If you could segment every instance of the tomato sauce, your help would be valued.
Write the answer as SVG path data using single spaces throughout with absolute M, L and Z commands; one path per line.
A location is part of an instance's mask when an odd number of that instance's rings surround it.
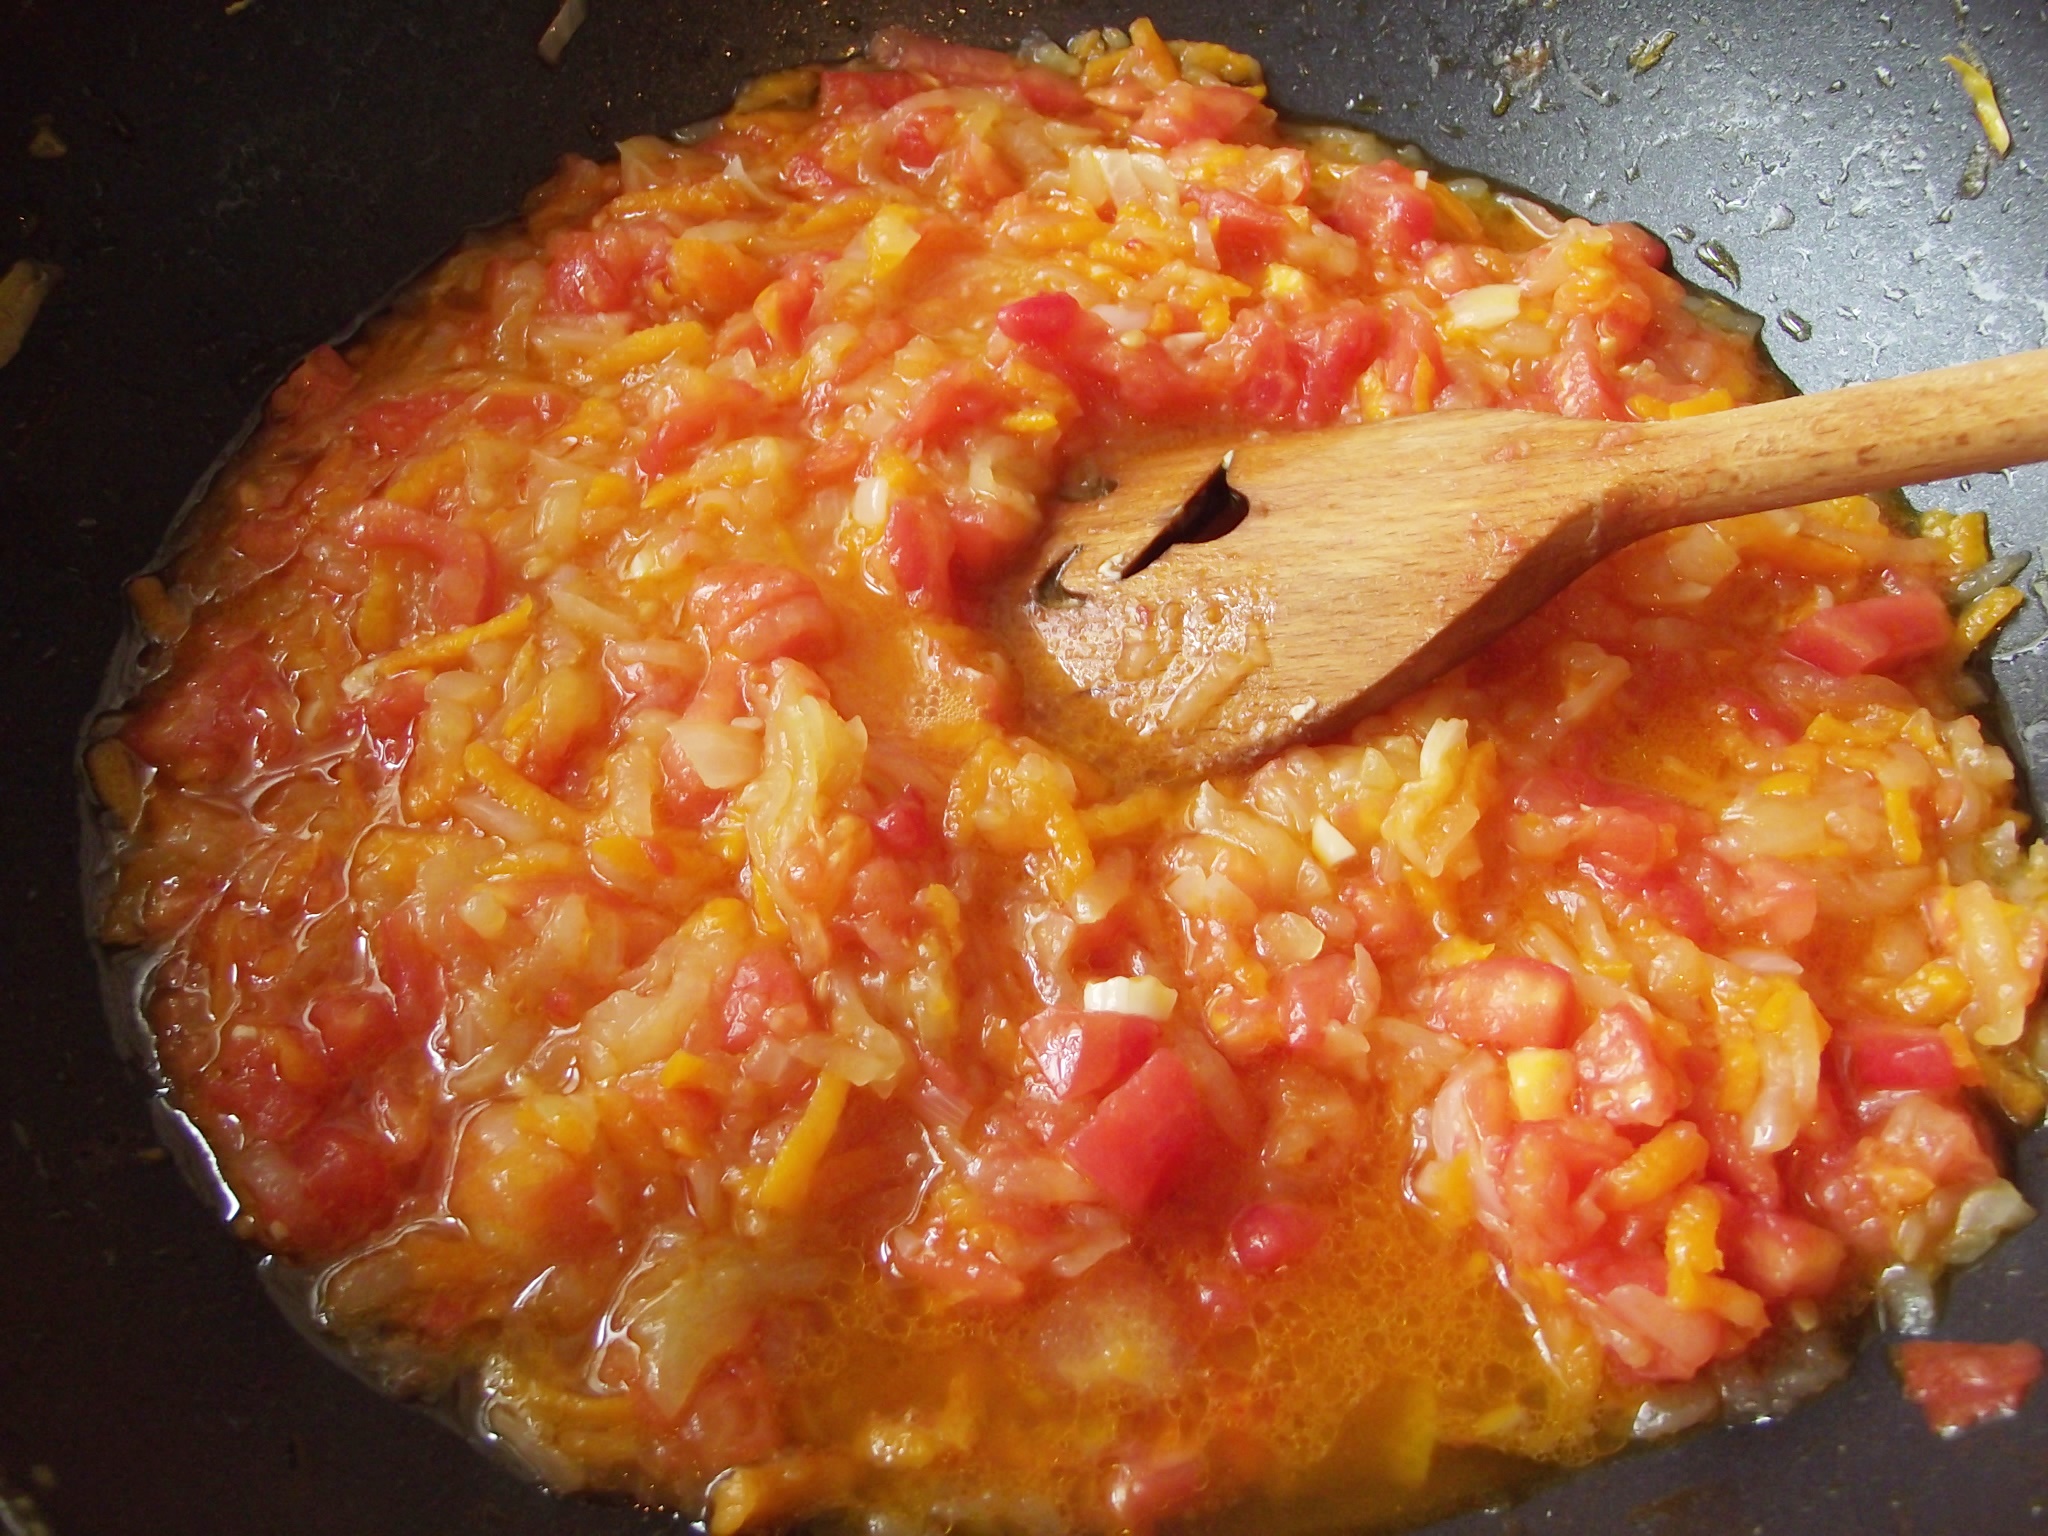
M 1268 429 L 1503 406 L 1625 421 L 1740 407 L 1777 391 L 1750 334 L 1676 282 L 1641 229 L 1568 220 L 1354 131 L 1282 123 L 1251 59 L 1137 24 L 1020 58 L 885 31 L 859 62 L 768 77 L 690 143 L 633 139 L 610 165 L 569 158 L 513 226 L 474 239 L 354 342 L 307 358 L 204 502 L 168 567 L 131 585 L 145 652 L 85 760 L 114 850 L 100 935 L 134 957 L 168 1098 L 207 1141 L 247 1237 L 302 1277 L 311 1319 L 396 1390 L 475 1403 L 475 1424 L 556 1488 L 616 1491 L 702 1515 L 719 1536 L 850 1510 L 922 1527 L 1281 1528 L 1408 1521 L 1740 1405 L 1789 1360 L 1809 1383 L 1881 1272 L 1930 1278 L 2032 1214 L 2002 1174 L 1989 1114 L 2040 1115 L 2029 1014 L 2048 952 L 2048 868 L 1958 669 L 2018 598 L 1955 588 L 1988 559 L 1981 516 L 1930 513 L 1908 530 L 1859 497 L 1677 532 L 1612 559 L 1466 666 L 1348 735 L 1209 782 L 1119 792 L 1027 731 L 988 595 L 1030 553 L 1048 497 L 1088 494 L 1109 451 L 1196 428 Z M 2009 1406 L 2039 1357 L 1906 1367 L 1946 1424 Z

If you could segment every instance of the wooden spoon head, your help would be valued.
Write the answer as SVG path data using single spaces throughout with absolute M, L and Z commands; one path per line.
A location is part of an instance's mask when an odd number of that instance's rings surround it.
M 1291 742 L 1332 734 L 1442 672 L 1518 620 L 1599 558 L 1627 522 L 1606 457 L 1626 448 L 1637 428 L 1517 412 L 1459 411 L 1247 441 L 1206 441 L 1109 465 L 1115 488 L 1102 498 L 1056 509 L 1035 558 L 1004 594 L 1001 620 L 1034 731 L 1126 786 L 1241 767 Z M 1219 468 L 1244 505 L 1235 507 L 1213 482 Z

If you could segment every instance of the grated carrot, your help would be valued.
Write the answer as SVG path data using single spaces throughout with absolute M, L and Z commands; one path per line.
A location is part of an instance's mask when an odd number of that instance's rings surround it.
M 763 1209 L 786 1213 L 800 1209 L 807 1197 L 817 1168 L 827 1151 L 841 1118 L 850 1086 L 846 1079 L 828 1070 L 821 1073 L 807 1105 L 772 1160 L 757 1191 L 756 1200 Z

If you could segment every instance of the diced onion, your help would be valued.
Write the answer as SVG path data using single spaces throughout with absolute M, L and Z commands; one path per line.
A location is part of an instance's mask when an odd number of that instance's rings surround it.
M 752 780 L 760 768 L 762 747 L 760 734 L 713 721 L 680 720 L 670 727 L 671 739 L 707 788 L 718 790 L 733 789 Z
M 1177 1001 L 1177 993 L 1155 978 L 1148 976 L 1124 976 L 1085 984 L 1083 991 L 1083 1006 L 1086 1011 L 1124 1013 L 1162 1022 L 1170 1017 Z
M 850 508 L 850 514 L 855 524 L 866 529 L 881 530 L 886 524 L 891 504 L 891 493 L 888 481 L 880 476 L 864 476 L 857 481 Z
M 1293 912 L 1276 912 L 1262 916 L 1255 926 L 1255 943 L 1261 956 L 1277 965 L 1301 964 L 1318 957 L 1324 946 L 1324 934 L 1309 918 Z
M 1453 328 L 1470 332 L 1488 331 L 1505 325 L 1519 317 L 1522 293 L 1515 283 L 1500 283 L 1471 288 L 1456 294 L 1447 302 L 1447 319 Z
M 1357 856 L 1358 848 L 1326 817 L 1317 816 L 1312 822 L 1310 832 L 1310 846 L 1315 857 L 1325 868 L 1337 868 Z

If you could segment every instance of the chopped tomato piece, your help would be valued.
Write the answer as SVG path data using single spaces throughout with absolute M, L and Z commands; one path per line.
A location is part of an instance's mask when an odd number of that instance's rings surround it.
M 1605 1123 L 1579 1115 L 1564 1119 L 1521 1125 L 1515 1132 L 1500 1174 L 1499 1191 L 1506 1215 L 1510 1242 L 1519 1260 L 1539 1262 L 1557 1261 L 1578 1249 L 1594 1234 L 1604 1218 L 1593 1202 L 1581 1198 L 1597 1175 L 1623 1162 L 1632 1150 L 1628 1141 Z
M 398 1194 L 392 1168 L 368 1138 L 352 1128 L 330 1125 L 313 1130 L 294 1150 L 294 1158 L 303 1172 L 304 1193 L 311 1210 L 312 1224 L 293 1232 L 294 1241 L 311 1250 L 333 1250 L 358 1240 L 388 1220 Z
M 926 496 L 907 496 L 898 499 L 891 508 L 883 532 L 881 550 L 898 585 L 914 607 L 945 613 L 952 607 L 951 570 L 956 541 L 955 525 L 943 505 Z
M 595 314 L 629 309 L 645 276 L 658 274 L 666 266 L 667 246 L 656 232 L 640 232 L 617 226 L 602 233 L 578 231 L 558 235 L 550 242 L 545 307 L 564 314 Z
M 356 381 L 355 371 L 333 346 L 323 345 L 311 351 L 273 392 L 268 409 L 274 419 L 284 421 L 316 415 L 330 408 L 346 396 Z
M 1834 1288 L 1848 1250 L 1839 1237 L 1816 1224 L 1785 1212 L 1753 1212 L 1736 1227 L 1727 1255 L 1731 1273 L 1740 1282 L 1769 1301 L 1801 1296 L 1818 1298 L 1828 1295 Z
M 350 431 L 374 451 L 401 455 L 415 447 L 430 427 L 467 398 L 468 392 L 463 390 L 437 390 L 376 402 L 360 410 L 350 423 Z
M 1580 1101 L 1586 1112 L 1615 1125 L 1662 1126 L 1678 1109 L 1678 1082 L 1673 1072 L 1657 1056 L 1646 1024 L 1633 1008 L 1619 1007 L 1604 1010 L 1573 1044 L 1580 1087 Z
M 1549 389 L 1557 411 L 1566 416 L 1591 420 L 1625 420 L 1629 415 L 1605 352 L 1600 326 L 1583 314 L 1568 321 L 1559 352 L 1549 367 Z
M 788 157 L 777 179 L 780 186 L 794 196 L 809 199 L 823 199 L 844 188 L 848 184 L 816 155 L 806 151 L 800 151 Z
M 217 783 L 245 770 L 261 770 L 272 758 L 290 749 L 298 704 L 277 665 L 251 643 L 213 653 L 176 679 L 179 686 L 157 693 L 128 726 L 126 739 L 139 755 L 183 783 Z
M 1781 644 L 1789 654 L 1839 676 L 1889 671 L 1902 664 L 1940 651 L 1949 641 L 1954 630 L 1945 603 L 1932 590 L 1919 586 L 1905 593 L 1839 604 L 1810 615 L 1787 631 Z
M 1312 1250 L 1324 1231 L 1323 1217 L 1301 1205 L 1285 1201 L 1269 1201 L 1247 1206 L 1234 1218 L 1229 1229 L 1228 1246 L 1232 1260 L 1247 1274 L 1260 1275 L 1276 1272 L 1304 1258 Z
M 567 419 L 575 411 L 576 399 L 562 391 L 542 386 L 529 390 L 498 390 L 485 395 L 474 408 L 473 419 L 486 430 L 503 434 L 518 432 L 543 432 Z
M 1219 264 L 1228 272 L 1243 272 L 1278 259 L 1295 227 L 1279 209 L 1229 188 L 1197 188 L 1193 194 L 1210 226 Z
M 1197 140 L 1252 142 L 1266 136 L 1277 115 L 1247 91 L 1224 85 L 1203 86 L 1180 81 L 1168 85 L 1153 98 L 1131 129 L 1131 135 L 1166 149 Z
M 887 67 L 929 75 L 943 85 L 997 89 L 1016 96 L 1032 109 L 1044 115 L 1059 116 L 1087 109 L 1087 99 L 1078 83 L 1041 66 L 1023 64 L 1006 53 L 927 38 L 893 26 L 878 33 L 867 48 L 868 58 Z
M 1180 1448 L 1155 1452 L 1119 1463 L 1110 1477 L 1108 1505 L 1125 1530 L 1150 1530 L 1193 1502 L 1210 1480 L 1208 1458 L 1196 1451 Z
M 817 105 L 820 112 L 834 114 L 861 111 L 879 112 L 926 88 L 916 76 L 899 70 L 825 70 L 820 73 Z
M 638 468 L 649 477 L 667 474 L 678 466 L 689 449 L 721 432 L 730 431 L 733 422 L 747 419 L 763 405 L 762 396 L 752 386 L 737 380 L 713 377 L 703 381 L 699 388 L 669 411 L 654 429 L 635 460 Z
M 1212 1124 L 1191 1070 L 1171 1048 L 1160 1048 L 1124 1083 L 1105 1098 L 1087 1123 L 1065 1143 L 1068 1161 L 1095 1184 L 1111 1204 L 1128 1216 L 1141 1215 L 1170 1187 Z
M 351 544 L 365 548 L 402 548 L 426 557 L 433 565 L 432 616 L 438 627 L 453 628 L 479 623 L 487 612 L 495 575 L 491 544 L 480 532 L 454 521 L 385 499 L 363 503 L 343 524 L 343 537 Z
M 1104 1091 L 1125 1079 L 1147 1060 L 1159 1040 L 1158 1023 L 1138 1015 L 1055 1006 L 1032 1017 L 1021 1028 L 1019 1034 L 1055 1097 L 1062 1100 Z
M 1017 300 L 999 310 L 996 317 L 996 325 L 1007 336 L 1023 345 L 1044 349 L 1059 348 L 1069 341 L 1088 319 L 1087 313 L 1072 295 L 1061 292 L 1048 292 Z
M 307 1022 L 319 1036 L 329 1058 L 339 1070 L 350 1071 L 383 1055 L 403 1037 L 395 1009 L 388 999 L 366 991 L 333 994 L 316 999 L 308 1009 Z
M 784 656 L 814 657 L 829 651 L 836 641 L 837 626 L 814 581 L 789 567 L 747 562 L 735 562 L 707 570 L 689 599 L 690 616 L 703 626 L 708 645 L 746 662 L 761 662 Z
M 781 949 L 759 949 L 743 957 L 733 971 L 721 1010 L 723 1029 L 721 1043 L 728 1051 L 743 1051 L 766 1033 L 794 1034 L 808 1025 L 812 1007 L 803 977 Z
M 2006 1417 L 2016 1412 L 2043 1369 L 2042 1350 L 2029 1340 L 1998 1344 L 1916 1340 L 1895 1345 L 1892 1352 L 1907 1399 L 1921 1408 L 1931 1429 L 1947 1437 L 1986 1420 Z
M 872 822 L 877 843 L 889 852 L 908 859 L 929 852 L 935 845 L 934 829 L 925 799 L 915 788 L 905 788 Z
M 1334 226 L 1369 248 L 1404 261 L 1414 256 L 1419 245 L 1436 237 L 1436 209 L 1428 190 L 1416 184 L 1417 173 L 1394 161 L 1359 168 L 1345 178 L 1329 217 Z
M 1556 1047 L 1567 1043 L 1576 1003 L 1570 975 L 1558 966 L 1523 958 L 1497 956 L 1462 966 L 1446 975 L 1438 985 L 1432 1019 L 1434 1026 L 1473 1043 L 1509 1047 Z
M 911 403 L 898 435 L 908 445 L 943 446 L 1004 412 L 1011 404 L 1010 398 L 997 384 L 965 365 L 946 368 L 929 380 Z
M 683 1433 L 707 1464 L 720 1467 L 745 1465 L 766 1460 L 784 1445 L 786 1437 L 775 1378 L 753 1354 L 736 1353 L 704 1376 L 689 1400 Z
M 1941 1092 L 1962 1086 L 1962 1073 L 1946 1040 L 1929 1030 L 1878 1029 L 1860 1031 L 1841 1040 L 1845 1075 L 1852 1084 L 1865 1089 L 1922 1089 Z

